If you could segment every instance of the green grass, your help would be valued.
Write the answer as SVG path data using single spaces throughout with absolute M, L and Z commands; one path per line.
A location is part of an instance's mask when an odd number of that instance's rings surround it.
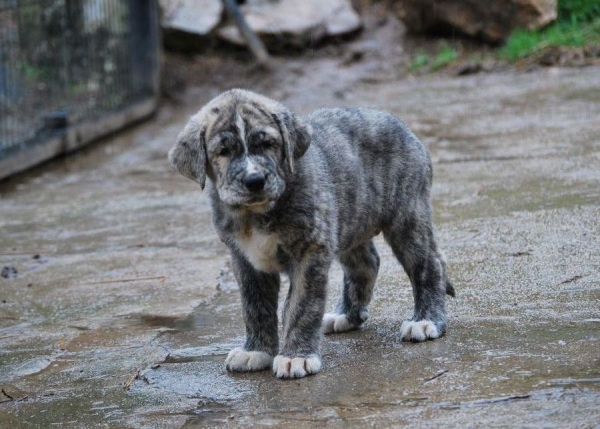
M 524 30 L 515 30 L 499 53 L 501 57 L 511 61 L 515 61 L 526 57 L 548 48 L 555 47 L 579 47 L 596 44 L 600 44 L 600 0 L 558 0 L 558 21 L 545 29 L 532 31 Z
M 558 5 L 558 9 L 559 21 L 566 22 L 574 22 L 583 23 L 592 21 L 600 16 L 600 2 L 597 0 L 559 0 Z
M 430 59 L 429 55 L 423 52 L 420 52 L 413 58 L 411 62 L 410 69 L 412 71 L 416 71 L 428 65 L 430 61 Z
M 459 56 L 457 51 L 454 47 L 446 46 L 436 53 L 433 58 L 428 54 L 424 52 L 420 52 L 411 60 L 410 71 L 417 71 L 427 67 L 431 71 L 436 71 L 455 61 Z
M 444 47 L 436 56 L 432 64 L 432 70 L 438 70 L 453 62 L 458 58 L 458 54 L 456 50 L 452 47 Z
M 564 22 L 560 22 L 546 29 L 539 31 L 518 30 L 513 33 L 500 51 L 500 56 L 508 60 L 513 61 L 524 58 L 537 52 L 552 47 L 580 47 L 600 43 L 600 18 L 589 23 L 581 24 L 577 22 L 568 23 Z
M 503 47 L 489 54 L 495 60 L 500 59 L 513 62 L 538 54 L 543 53 L 548 49 L 558 47 L 571 47 L 600 46 L 600 0 L 557 0 L 558 20 L 551 25 L 541 30 L 528 30 L 522 29 L 514 31 Z M 409 68 L 411 72 L 430 72 L 439 70 L 446 67 L 460 58 L 464 59 L 463 48 L 455 43 L 447 41 L 435 52 L 418 51 L 412 59 Z M 482 62 L 485 58 L 485 54 L 479 54 L 479 57 L 473 55 L 467 59 L 472 62 Z

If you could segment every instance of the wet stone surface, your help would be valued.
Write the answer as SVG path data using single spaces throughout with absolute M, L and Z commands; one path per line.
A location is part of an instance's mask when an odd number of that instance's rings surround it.
M 349 96 L 342 103 L 335 94 L 322 90 L 318 105 L 313 91 L 292 91 L 282 100 L 301 113 L 323 105 L 377 105 L 398 114 L 430 148 L 435 166 L 434 203 L 440 243 L 446 254 L 458 297 L 448 301 L 449 331 L 443 338 L 421 344 L 402 343 L 398 334 L 403 319 L 411 315 L 412 297 L 407 277 L 382 240 L 376 241 L 382 261 L 370 318 L 361 331 L 327 336 L 323 346 L 323 371 L 303 380 L 279 381 L 269 373 L 227 374 L 223 362 L 229 349 L 242 345 L 244 332 L 237 288 L 228 267 L 227 253 L 211 227 L 209 202 L 197 185 L 176 175 L 166 163 L 166 152 L 190 113 L 213 95 L 202 87 L 193 95 L 194 103 L 175 109 L 164 107 L 155 119 L 89 149 L 0 184 L 0 267 L 13 267 L 19 275 L 0 277 L 0 427 L 134 427 L 281 426 L 285 427 L 496 426 L 593 427 L 600 422 L 600 81 L 598 68 L 575 69 L 552 69 L 530 74 L 513 74 L 366 83 L 346 80 L 337 84 Z M 335 266 L 330 277 L 329 309 L 340 290 L 341 271 Z

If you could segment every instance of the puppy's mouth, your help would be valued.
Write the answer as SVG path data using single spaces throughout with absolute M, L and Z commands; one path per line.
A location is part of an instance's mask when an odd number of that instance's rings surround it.
M 258 194 L 252 195 L 240 202 L 240 206 L 247 208 L 256 209 L 260 209 L 261 207 L 265 207 L 273 203 L 277 200 L 277 196 L 266 193 L 260 193 Z
M 263 213 L 270 210 L 274 204 L 274 199 L 263 198 L 246 201 L 231 205 L 229 206 L 233 209 L 252 212 L 255 213 Z
M 268 200 L 270 199 L 264 198 L 256 201 L 250 201 L 242 204 L 243 206 L 248 207 L 256 207 L 261 206 L 271 201 Z
M 273 187 L 269 187 L 257 192 L 250 192 L 233 188 L 234 189 L 223 187 L 218 189 L 219 198 L 222 202 L 235 209 L 248 209 L 254 211 L 262 211 L 267 210 L 272 207 L 281 195 L 281 189 L 274 189 Z
M 233 208 L 244 209 L 242 208 L 254 210 L 258 209 L 259 210 L 271 204 L 275 199 L 270 197 L 266 195 L 253 195 L 251 196 L 239 197 L 229 201 L 223 200 L 225 202 Z

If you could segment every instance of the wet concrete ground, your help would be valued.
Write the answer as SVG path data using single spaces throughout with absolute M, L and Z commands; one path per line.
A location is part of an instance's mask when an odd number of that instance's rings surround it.
M 432 77 L 413 80 L 312 82 L 300 75 L 296 91 L 273 89 L 292 108 L 303 113 L 324 105 L 380 106 L 398 114 L 429 147 L 435 163 L 434 204 L 439 235 L 457 291 L 457 299 L 449 299 L 450 329 L 444 338 L 422 344 L 401 343 L 398 332 L 403 318 L 411 316 L 412 296 L 407 278 L 382 241 L 378 241 L 382 264 L 369 320 L 361 331 L 325 337 L 323 370 L 315 376 L 296 381 L 278 381 L 270 373 L 228 374 L 222 364 L 228 351 L 244 342 L 238 292 L 228 267 L 227 253 L 212 229 L 207 198 L 194 183 L 176 175 L 166 162 L 166 153 L 189 114 L 216 93 L 205 88 L 189 91 L 185 107 L 163 109 L 154 120 L 100 143 L 91 148 L 0 184 L 0 267 L 15 267 L 0 282 L 0 427 L 141 427 L 270 426 L 297 427 L 599 427 L 600 413 L 600 69 L 548 69 L 529 74 L 499 74 L 461 78 Z M 338 294 L 341 277 L 338 267 L 331 272 L 330 309 Z

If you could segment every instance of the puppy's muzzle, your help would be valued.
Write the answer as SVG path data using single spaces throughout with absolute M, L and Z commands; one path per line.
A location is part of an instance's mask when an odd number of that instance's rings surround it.
M 263 190 L 265 186 L 266 180 L 266 176 L 261 172 L 254 172 L 247 175 L 244 180 L 244 185 L 249 191 L 253 193 L 257 193 Z

